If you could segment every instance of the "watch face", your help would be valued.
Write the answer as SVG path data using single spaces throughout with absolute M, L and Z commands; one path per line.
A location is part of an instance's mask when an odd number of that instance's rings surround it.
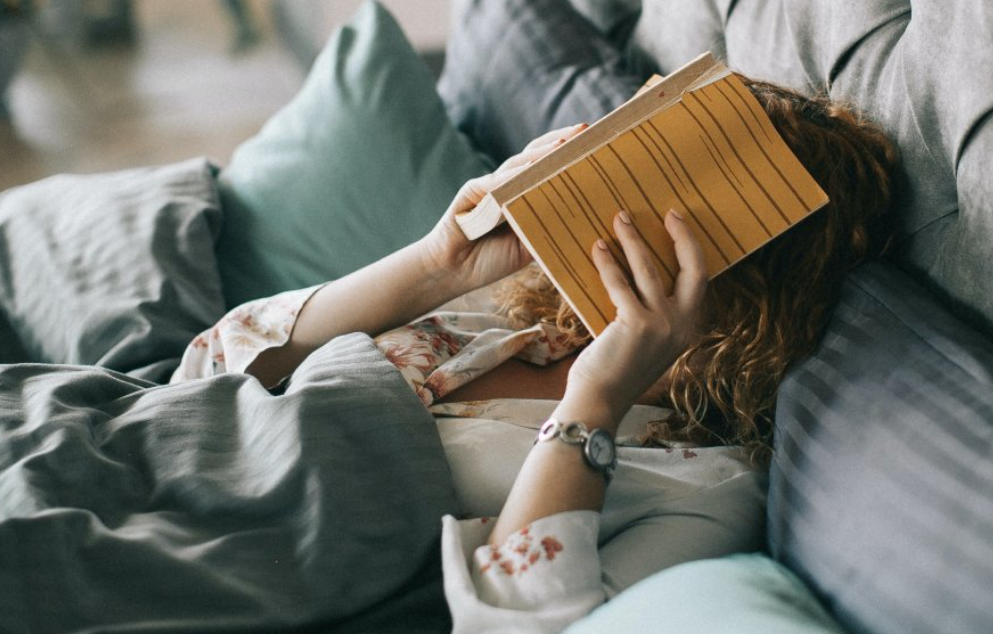
M 602 468 L 610 467 L 613 464 L 615 456 L 615 446 L 613 441 L 608 432 L 601 430 L 596 430 L 591 433 L 587 442 L 587 453 L 592 463 Z

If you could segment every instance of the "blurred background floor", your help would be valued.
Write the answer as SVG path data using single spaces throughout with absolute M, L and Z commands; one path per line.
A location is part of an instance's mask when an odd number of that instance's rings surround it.
M 256 40 L 241 38 L 227 7 L 219 0 L 137 0 L 131 4 L 133 37 L 118 33 L 95 45 L 37 35 L 50 30 L 38 20 L 32 20 L 32 35 L 23 63 L 8 92 L 9 120 L 0 119 L 0 190 L 60 172 L 86 173 L 165 163 L 204 154 L 223 165 L 241 142 L 255 134 L 263 122 L 292 97 L 303 81 L 303 69 L 276 37 L 270 3 L 265 0 L 246 1 L 254 22 Z
M 18 68 L 7 93 L 8 119 L 0 101 L 0 191 L 58 173 L 90 173 L 166 163 L 204 155 L 223 167 L 239 144 L 254 135 L 264 122 L 292 98 L 304 81 L 306 69 L 335 27 L 348 20 L 362 0 L 0 0 L 0 93 L 9 76 L 4 66 Z M 448 31 L 451 0 L 380 0 L 397 18 L 414 45 L 436 73 L 440 71 Z M 21 63 L 15 53 L 25 39 L 28 47 Z M 249 21 L 237 19 L 242 8 Z

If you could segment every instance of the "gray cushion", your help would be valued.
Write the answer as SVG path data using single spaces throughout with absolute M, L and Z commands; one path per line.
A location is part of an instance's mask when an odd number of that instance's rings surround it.
M 598 32 L 604 35 L 615 45 L 623 46 L 627 43 L 632 31 L 636 25 L 641 11 L 641 0 L 568 0 L 573 8 L 596 28 Z
M 24 349 L 16 332 L 10 324 L 5 314 L 0 309 L 0 364 L 5 364 L 25 362 L 30 359 Z
M 927 293 L 894 268 L 880 263 L 865 268 L 849 281 L 823 344 L 813 357 L 796 368 L 781 386 L 776 417 L 776 449 L 769 496 L 770 549 L 816 590 L 844 624 L 855 632 L 895 633 L 987 632 L 993 620 L 993 529 L 993 345 L 944 311 Z
M 827 89 L 833 98 L 854 101 L 882 125 L 900 146 L 906 170 L 898 223 L 902 236 L 897 254 L 903 265 L 916 271 L 953 304 L 958 314 L 993 333 L 993 292 L 988 280 L 988 264 L 993 258 L 993 178 L 988 174 L 993 145 L 993 7 L 985 0 L 968 0 L 952 3 L 937 0 L 874 0 L 863 2 L 760 0 L 702 0 L 691 4 L 680 0 L 644 0 L 643 14 L 634 34 L 635 45 L 669 71 L 706 49 L 725 55 L 730 66 L 748 75 L 812 92 Z
M 203 158 L 169 166 L 86 176 L 58 176 L 5 192 L 0 201 L 0 307 L 27 354 L 14 353 L 6 362 L 29 360 L 48 363 L 95 364 L 154 380 L 166 379 L 191 339 L 223 315 L 224 308 L 213 247 L 220 221 L 218 197 L 211 167 Z
M 450 117 L 484 152 L 499 160 L 517 152 L 532 139 L 551 129 L 597 120 L 632 95 L 644 81 L 642 75 L 627 72 L 623 53 L 565 0 L 467 0 L 461 10 L 447 48 L 445 66 L 438 88 Z M 612 28 L 618 24 L 610 21 L 599 26 Z

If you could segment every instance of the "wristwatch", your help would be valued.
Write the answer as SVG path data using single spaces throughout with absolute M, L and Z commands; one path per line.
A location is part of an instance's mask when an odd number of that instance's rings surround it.
M 541 427 L 537 437 L 535 443 L 548 441 L 558 438 L 568 444 L 581 445 L 586 463 L 592 468 L 602 474 L 607 484 L 611 481 L 616 465 L 616 449 L 614 440 L 610 433 L 603 429 L 598 428 L 590 432 L 584 423 L 577 421 L 573 421 L 564 423 L 554 418 L 550 418 Z

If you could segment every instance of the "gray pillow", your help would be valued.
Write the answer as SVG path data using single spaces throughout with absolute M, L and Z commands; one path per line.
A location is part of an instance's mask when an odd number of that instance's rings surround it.
M 212 168 L 204 158 L 173 165 L 88 176 L 58 176 L 5 192 L 0 200 L 0 307 L 26 353 L 20 360 L 53 363 L 99 365 L 152 380 L 166 380 L 190 340 L 222 316 L 224 309 L 213 246 L 221 218 Z
M 532 139 L 551 129 L 597 120 L 633 95 L 647 78 L 628 70 L 624 54 L 589 20 L 575 10 L 567 0 L 471 0 L 465 2 L 448 43 L 445 66 L 437 87 L 450 117 L 483 151 L 499 161 L 517 152 Z M 615 23 L 600 23 L 600 27 L 615 28 Z
M 993 529 L 993 344 L 953 318 L 907 276 L 880 262 L 860 271 L 845 286 L 843 296 L 819 351 L 792 372 L 781 386 L 776 417 L 776 451 L 771 471 L 768 516 L 770 550 L 818 592 L 842 623 L 854 632 L 895 633 L 988 632 L 993 619 Z
M 641 0 L 568 0 L 573 8 L 590 22 L 599 32 L 607 37 L 609 41 L 619 46 L 626 46 L 632 32 L 639 21 L 641 10 Z

